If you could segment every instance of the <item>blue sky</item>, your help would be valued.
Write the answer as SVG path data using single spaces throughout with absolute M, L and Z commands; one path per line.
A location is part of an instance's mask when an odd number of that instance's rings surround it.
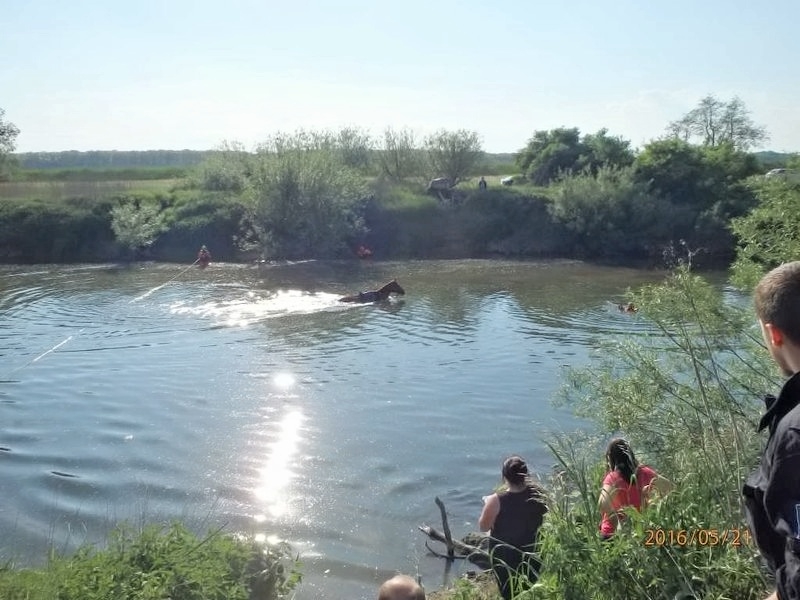
M 662 134 L 668 122 L 685 114 L 710 92 L 724 101 L 739 95 L 756 123 L 766 126 L 771 137 L 763 149 L 800 152 L 800 1 L 695 0 L 541 1 L 413 0 L 396 1 L 212 0 L 29 0 L 8 2 L 2 11 L 0 106 L 20 130 L 16 151 L 185 149 L 208 149 L 230 140 L 252 147 L 275 132 L 358 126 L 377 134 L 387 127 L 411 127 L 421 136 L 441 128 L 477 130 L 489 152 L 513 152 L 522 148 L 535 130 L 566 126 L 588 133 L 606 127 L 639 147 Z

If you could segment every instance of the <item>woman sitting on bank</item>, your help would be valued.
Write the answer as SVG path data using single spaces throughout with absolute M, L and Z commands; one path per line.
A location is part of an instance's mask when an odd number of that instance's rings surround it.
M 600 532 L 603 539 L 611 538 L 624 518 L 624 508 L 633 507 L 640 511 L 654 491 L 664 495 L 671 489 L 672 484 L 649 466 L 639 464 L 628 442 L 620 438 L 616 438 L 609 443 L 606 454 L 606 461 L 609 470 L 603 480 L 599 500 L 599 506 L 602 517 L 600 527 Z
M 518 456 L 511 456 L 504 461 L 501 471 L 505 489 L 484 498 L 485 503 L 478 523 L 481 531 L 490 531 L 489 549 L 492 568 L 503 598 L 508 600 L 523 587 L 528 587 L 537 581 L 540 562 L 532 553 L 535 548 L 538 532 L 547 509 L 544 490 L 530 479 L 527 466 L 524 460 Z

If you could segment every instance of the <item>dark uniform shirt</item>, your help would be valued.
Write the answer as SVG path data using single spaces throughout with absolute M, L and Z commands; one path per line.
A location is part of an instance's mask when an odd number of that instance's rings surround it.
M 749 527 L 762 555 L 775 576 L 779 600 L 800 600 L 800 373 L 796 373 L 786 381 L 778 397 L 770 396 L 765 397 L 766 411 L 759 424 L 759 430 L 769 427 L 769 438 L 758 469 L 747 478 L 743 488 L 745 507 Z
M 536 540 L 537 534 L 547 510 L 542 492 L 535 487 L 530 486 L 519 492 L 511 492 L 507 491 L 498 493 L 500 504 L 500 509 L 491 530 L 491 536 L 494 543 L 501 542 L 522 549 L 532 546 Z

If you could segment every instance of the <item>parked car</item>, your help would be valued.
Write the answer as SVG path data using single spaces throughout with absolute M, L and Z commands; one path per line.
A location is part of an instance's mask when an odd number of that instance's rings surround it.
M 770 178 L 777 178 L 792 183 L 800 183 L 800 171 L 794 169 L 778 168 L 771 170 L 765 174 L 765 177 Z

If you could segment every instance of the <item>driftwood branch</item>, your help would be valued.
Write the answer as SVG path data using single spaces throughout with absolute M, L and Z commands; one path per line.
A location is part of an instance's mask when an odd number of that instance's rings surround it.
M 437 495 L 435 498 L 435 502 L 439 508 L 441 514 L 442 524 L 449 558 L 454 558 L 454 546 L 451 534 L 444 504 Z
M 427 535 L 431 539 L 445 544 L 447 548 L 447 556 L 434 551 L 426 543 L 426 547 L 433 553 L 438 556 L 452 560 L 456 558 L 466 558 L 472 561 L 488 558 L 488 553 L 482 548 L 452 538 L 448 522 L 444 503 L 436 496 L 435 501 L 440 510 L 442 519 L 443 531 L 440 531 L 433 527 L 425 525 L 418 526 L 419 530 Z
M 450 540 L 454 550 L 458 552 L 461 556 L 456 556 L 450 555 L 449 558 L 466 558 L 472 554 L 486 554 L 485 551 L 480 548 L 465 543 L 459 540 Z M 447 544 L 446 535 L 432 526 L 422 525 L 417 528 L 433 540 Z

